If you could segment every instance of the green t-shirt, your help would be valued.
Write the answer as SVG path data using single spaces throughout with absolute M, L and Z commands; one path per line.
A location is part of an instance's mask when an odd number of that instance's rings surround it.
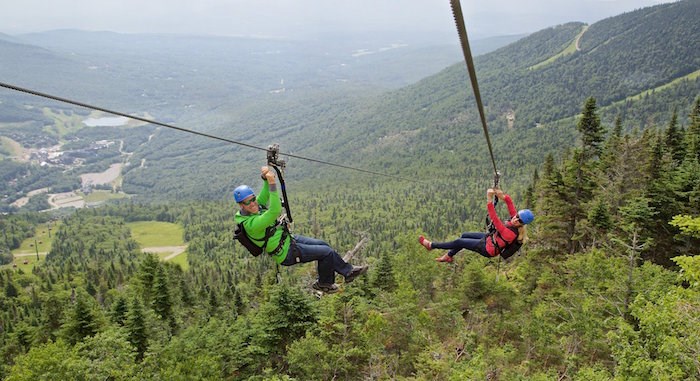
M 265 180 L 263 186 L 256 199 L 261 208 L 258 214 L 242 214 L 240 210 L 235 214 L 235 222 L 243 225 L 248 237 L 257 245 L 261 247 L 264 243 L 265 232 L 267 228 L 274 225 L 282 212 L 282 205 L 275 185 L 270 186 Z M 277 226 L 276 231 L 269 239 L 266 248 L 267 253 L 274 251 L 278 246 L 283 233 L 283 226 Z M 291 240 L 289 235 L 283 244 L 283 247 L 273 258 L 277 264 L 281 263 L 286 257 Z

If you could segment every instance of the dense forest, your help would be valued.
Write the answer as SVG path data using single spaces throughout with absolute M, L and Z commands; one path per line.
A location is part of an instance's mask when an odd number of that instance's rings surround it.
M 700 295 L 700 219 L 700 99 L 693 100 L 687 118 L 675 114 L 662 127 L 624 132 L 622 119 L 610 126 L 601 123 L 595 98 L 587 99 L 575 124 L 579 144 L 560 157 L 548 156 L 516 203 L 533 209 L 537 216 L 521 254 L 507 262 L 462 252 L 451 265 L 438 263 L 416 241 L 419 232 L 441 240 L 478 225 L 456 201 L 451 209 L 434 194 L 439 187 L 427 186 L 417 193 L 390 181 L 368 183 L 333 194 L 331 185 L 297 190 L 290 201 L 299 221 L 295 232 L 325 239 L 341 251 L 350 249 L 363 233 L 371 236 L 371 243 L 353 259 L 370 265 L 370 272 L 338 293 L 318 298 L 308 290 L 316 269 L 310 264 L 277 269 L 269 258 L 249 256 L 232 238 L 234 206 L 232 202 L 220 203 L 117 204 L 73 213 L 59 221 L 47 259 L 30 272 L 7 270 L 0 271 L 1 378 L 8 380 L 65 379 L 334 380 L 388 379 L 689 380 L 698 378 Z M 160 260 L 153 254 L 141 254 L 125 223 L 142 220 L 181 223 L 188 246 L 188 269 Z M 45 220 L 26 213 L 5 226 L 35 226 Z M 11 235 L 27 236 L 24 227 Z

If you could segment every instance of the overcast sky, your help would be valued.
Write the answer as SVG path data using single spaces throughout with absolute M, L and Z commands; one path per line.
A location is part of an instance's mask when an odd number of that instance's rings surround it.
M 167 33 L 213 35 L 237 35 L 305 38 L 338 32 L 391 32 L 440 37 L 454 34 L 454 25 L 448 0 L 20 0 L 0 0 L 0 33 L 13 34 L 60 29 L 103 30 L 130 33 Z M 672 0 L 463 0 L 461 4 L 470 37 L 527 33 L 570 21 L 594 22 L 610 16 Z

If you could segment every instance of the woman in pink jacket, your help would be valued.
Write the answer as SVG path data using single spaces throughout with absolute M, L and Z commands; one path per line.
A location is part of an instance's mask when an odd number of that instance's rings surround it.
M 453 262 L 453 256 L 463 249 L 471 250 L 488 258 L 498 256 L 510 245 L 516 241 L 522 243 L 526 238 L 526 230 L 525 226 L 534 220 L 534 214 L 528 209 L 517 211 L 510 196 L 499 189 L 494 190 L 490 188 L 487 192 L 487 206 L 488 214 L 495 228 L 494 233 L 470 232 L 463 233 L 459 239 L 447 242 L 431 242 L 421 235 L 418 242 L 428 250 L 436 248 L 450 250 L 445 254 L 435 260 L 439 262 Z M 496 213 L 495 206 L 493 201 L 494 195 L 506 203 L 511 218 L 505 223 L 501 221 Z

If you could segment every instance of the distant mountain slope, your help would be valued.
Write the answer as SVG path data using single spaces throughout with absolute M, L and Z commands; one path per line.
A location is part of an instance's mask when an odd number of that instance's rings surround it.
M 676 3 L 665 4 L 628 13 L 601 21 L 590 26 L 580 40 L 581 51 L 565 57 L 537 70 L 525 70 L 534 60 L 517 59 L 512 52 L 522 48 L 510 46 L 477 59 L 477 68 L 483 95 L 492 115 L 496 115 L 495 127 L 505 127 L 505 114 L 511 111 L 515 118 L 515 126 L 531 128 L 537 123 L 549 122 L 575 114 L 586 97 L 595 96 L 603 106 L 641 91 L 666 83 L 700 69 L 700 3 L 696 1 L 684 1 Z M 576 30 L 562 30 L 562 36 L 573 37 Z M 531 39 L 539 36 L 534 35 L 521 42 L 532 46 Z M 500 73 L 495 68 L 503 69 Z
M 477 72 L 498 164 L 511 181 L 523 184 L 548 152 L 555 153 L 572 144 L 576 130 L 574 116 L 579 113 L 586 97 L 595 96 L 601 109 L 663 83 L 670 83 L 693 67 L 699 68 L 700 32 L 696 17 L 699 2 L 687 1 L 658 6 L 619 16 L 646 33 L 625 33 L 615 28 L 615 18 L 590 26 L 582 38 L 583 50 L 556 60 L 538 70 L 527 69 L 532 65 L 558 54 L 569 46 L 584 28 L 582 23 L 570 23 L 546 29 L 477 59 Z M 361 97 L 331 93 L 321 99 L 315 96 L 269 100 L 262 99 L 246 108 L 229 107 L 228 126 L 214 129 L 217 133 L 227 136 L 236 135 L 251 143 L 281 142 L 285 151 L 412 177 L 417 173 L 440 177 L 445 169 L 458 174 L 475 195 L 487 184 L 492 169 L 464 64 L 458 63 L 435 75 L 398 90 L 376 96 Z M 656 92 L 641 100 L 614 105 L 614 114 L 602 112 L 603 119 L 608 123 L 618 114 L 635 116 L 624 124 L 638 126 L 639 121 L 666 123 L 674 106 L 683 112 L 700 92 L 700 81 L 693 80 Z M 216 193 L 246 178 L 247 164 L 232 167 L 226 163 L 252 161 L 261 154 L 234 147 L 224 148 L 213 142 L 203 142 L 218 160 L 207 165 L 206 172 L 213 178 L 226 171 L 228 179 L 208 181 L 209 185 L 218 184 Z M 179 186 L 174 180 L 178 169 L 192 167 L 195 163 L 177 155 L 178 149 L 161 150 L 160 156 L 168 152 L 168 171 L 134 171 L 126 177 L 144 186 L 131 189 L 143 194 L 152 183 L 171 184 L 162 190 L 168 193 Z M 295 160 L 293 174 L 315 177 L 322 170 L 334 170 Z M 182 135 L 168 134 L 156 144 L 173 148 L 184 144 Z M 585 39 L 605 35 L 604 41 L 616 41 L 594 45 Z M 507 115 L 514 116 L 513 128 L 508 130 Z M 547 123 L 547 128 L 534 128 Z M 344 172 L 340 176 L 355 176 Z M 675 25 L 669 29 L 669 20 Z
M 447 172 L 468 184 L 468 194 L 479 194 L 491 179 L 491 165 L 464 63 L 460 62 L 415 83 L 387 93 L 390 71 L 381 74 L 380 85 L 364 85 L 363 73 L 384 64 L 398 72 L 418 61 L 410 55 L 377 56 L 349 69 L 347 77 L 359 80 L 329 83 L 339 69 L 315 62 L 316 75 L 299 83 L 284 82 L 288 91 L 273 93 L 252 87 L 262 82 L 237 81 L 226 76 L 210 77 L 200 72 L 188 73 L 193 62 L 198 62 L 210 72 L 222 73 L 227 63 L 198 61 L 184 53 L 200 45 L 195 37 L 186 42 L 174 39 L 159 49 L 177 49 L 177 40 L 184 51 L 173 52 L 178 59 L 165 66 L 167 77 L 147 78 L 167 60 L 165 54 L 145 63 L 141 54 L 120 53 L 119 69 L 109 66 L 114 77 L 99 84 L 118 88 L 102 96 L 133 92 L 128 106 L 148 108 L 160 120 L 259 146 L 279 141 L 283 151 L 396 174 L 440 178 Z M 555 56 L 572 45 L 585 26 L 580 23 L 569 23 L 546 29 L 476 59 L 478 77 L 499 168 L 514 182 L 524 183 L 547 153 L 556 153 L 574 142 L 576 117 L 587 97 L 596 96 L 604 122 L 609 123 L 617 115 L 628 115 L 625 125 L 631 128 L 666 123 L 675 106 L 681 116 L 700 92 L 698 77 L 658 90 L 637 100 L 633 97 L 700 69 L 700 26 L 697 22 L 700 3 L 694 0 L 661 5 L 624 14 L 589 26 L 580 39 L 581 50 L 530 70 L 532 66 Z M 263 153 L 181 133 L 160 129 L 148 143 L 133 153 L 132 162 L 146 165 L 131 165 L 124 177 L 124 191 L 154 198 L 216 198 L 225 196 L 237 183 L 257 180 L 254 171 L 264 157 Z M 292 159 L 291 179 L 329 179 L 334 169 Z M 249 70 L 265 72 L 264 84 L 274 80 L 272 63 L 265 61 L 267 66 Z M 214 57 L 211 47 L 222 42 L 201 42 L 201 57 Z M 257 94 L 241 100 L 225 93 L 241 90 Z M 306 65 L 311 59 L 289 54 L 295 65 Z M 156 39 L 139 48 L 147 51 L 156 43 Z M 234 42 L 226 40 L 232 50 L 226 54 L 235 55 Z M 109 103 L 128 102 L 121 95 Z M 338 176 L 353 178 L 355 174 L 342 172 Z M 297 71 L 289 78 L 304 79 Z M 186 112 L 185 102 L 196 105 Z M 101 50 L 98 59 L 107 58 Z M 127 68 L 135 69 L 129 77 Z

